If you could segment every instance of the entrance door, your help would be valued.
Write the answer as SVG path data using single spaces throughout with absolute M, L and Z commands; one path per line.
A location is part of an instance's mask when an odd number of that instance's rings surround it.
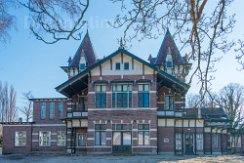
M 87 141 L 87 134 L 85 133 L 78 133 L 77 136 L 77 147 L 85 147 L 86 145 L 86 141 L 87 143 L 86 139 Z
M 189 133 L 186 133 L 185 136 L 185 153 L 188 154 L 193 154 L 193 134 Z
M 127 131 L 116 131 L 114 132 L 113 133 L 113 153 L 131 153 L 131 142 L 132 144 L 131 136 L 131 132 Z

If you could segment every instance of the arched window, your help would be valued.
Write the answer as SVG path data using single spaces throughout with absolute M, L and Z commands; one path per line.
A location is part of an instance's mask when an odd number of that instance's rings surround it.
M 173 59 L 171 54 L 171 50 L 169 46 L 168 49 L 166 59 L 166 68 L 173 68 Z

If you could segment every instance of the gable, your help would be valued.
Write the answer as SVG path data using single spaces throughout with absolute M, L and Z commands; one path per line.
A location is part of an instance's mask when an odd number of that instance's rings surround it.
M 91 75 L 94 76 L 99 76 L 101 72 L 102 75 L 142 75 L 153 74 L 154 69 L 150 67 L 139 61 L 132 56 L 122 52 L 118 51 L 114 56 L 108 59 L 99 66 L 95 68 L 91 71 Z M 120 69 L 118 71 L 116 68 L 116 64 L 118 64 L 120 65 Z M 128 64 L 128 69 L 125 69 L 125 64 Z
M 175 65 L 185 65 L 186 63 L 184 59 L 182 57 L 179 51 L 169 30 L 168 29 L 165 35 L 164 39 L 159 50 L 158 55 L 157 53 L 157 58 L 155 59 L 154 64 L 159 65 L 163 64 L 165 62 L 167 54 L 168 48 L 170 48 L 173 61 Z

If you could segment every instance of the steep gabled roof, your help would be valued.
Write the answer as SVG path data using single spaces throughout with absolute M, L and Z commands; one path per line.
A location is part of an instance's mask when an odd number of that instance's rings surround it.
M 84 52 L 84 55 L 86 59 L 88 65 L 87 65 L 88 67 L 91 66 L 96 63 L 96 56 L 90 39 L 88 31 L 87 32 L 81 43 L 74 56 L 69 63 L 69 66 L 72 67 L 79 67 L 80 57 L 81 59 L 82 52 Z
M 167 32 L 166 33 L 163 41 L 160 48 L 155 61 L 154 62 L 155 65 L 161 65 L 165 60 L 167 55 L 168 47 L 170 47 L 172 56 L 173 57 L 173 61 L 175 65 L 185 65 L 186 63 L 185 61 L 182 57 L 177 47 L 171 34 L 167 28 Z
M 122 53 L 127 55 L 131 57 L 149 67 L 158 72 L 159 76 L 160 75 L 166 80 L 172 83 L 172 84 L 176 84 L 179 87 L 186 91 L 188 90 L 189 86 L 183 82 L 182 82 L 176 78 L 162 71 L 158 71 L 156 67 L 147 62 L 133 54 L 124 49 L 118 49 L 118 50 L 101 60 L 100 60 L 80 73 L 73 77 L 68 80 L 54 89 L 65 95 L 67 95 L 68 94 L 62 91 L 71 85 L 79 82 L 81 78 L 82 78 L 88 75 L 89 72 L 98 66 L 102 64 L 106 61 L 110 59 L 116 55 Z

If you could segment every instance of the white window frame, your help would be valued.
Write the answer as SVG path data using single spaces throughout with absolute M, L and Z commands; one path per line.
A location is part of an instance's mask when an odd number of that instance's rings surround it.
M 18 147 L 26 146 L 26 131 L 16 131 L 15 134 L 15 146 Z M 21 137 L 20 136 L 20 134 L 23 134 L 23 137 Z M 24 140 L 20 140 L 20 138 L 21 138 Z M 23 141 L 22 143 L 20 142 Z
M 176 150 L 182 150 L 182 134 L 180 133 L 176 133 L 175 136 L 175 146 Z
M 39 131 L 39 146 L 44 147 L 52 146 L 51 145 L 51 131 L 43 131 Z M 43 135 L 45 132 L 49 133 L 48 134 L 47 137 L 49 138 L 48 143 L 44 144 L 43 141 L 44 140 Z
M 196 140 L 197 143 L 197 147 L 196 145 L 197 149 L 198 150 L 203 150 L 203 134 L 201 133 L 197 133 L 196 136 L 197 142 Z
M 57 146 L 65 146 L 66 144 L 66 135 L 65 131 L 58 131 L 57 134 Z M 64 135 L 63 139 L 62 137 L 61 139 L 62 135 Z M 61 136 L 61 137 L 60 138 L 60 136 Z

